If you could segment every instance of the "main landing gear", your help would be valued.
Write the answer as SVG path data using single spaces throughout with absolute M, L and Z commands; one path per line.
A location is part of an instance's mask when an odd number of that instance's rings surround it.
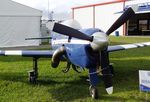
M 28 78 L 30 83 L 36 84 L 35 83 L 37 82 L 38 74 L 38 66 L 37 62 L 38 58 L 37 57 L 33 57 L 33 70 L 29 71 L 29 78 Z

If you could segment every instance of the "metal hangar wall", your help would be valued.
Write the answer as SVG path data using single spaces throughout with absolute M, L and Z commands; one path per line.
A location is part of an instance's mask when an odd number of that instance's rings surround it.
M 118 31 L 120 36 L 128 35 L 132 36 L 133 35 L 150 35 L 150 2 L 148 2 L 148 0 L 116 0 L 109 2 L 105 2 L 97 4 L 94 4 L 82 6 L 72 8 L 72 18 L 80 22 L 83 28 L 91 28 L 89 27 L 99 28 L 104 31 L 106 31 L 112 24 L 122 13 L 123 10 L 130 6 L 135 5 L 139 6 L 138 12 L 136 12 L 136 16 L 135 17 L 131 19 L 115 31 Z M 112 35 L 115 35 L 115 32 L 113 32 Z

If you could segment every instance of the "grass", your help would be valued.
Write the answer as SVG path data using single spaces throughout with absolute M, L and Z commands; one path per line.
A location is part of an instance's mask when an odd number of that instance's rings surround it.
M 79 74 L 71 70 L 66 75 L 60 71 L 65 67 L 65 62 L 61 62 L 60 66 L 54 70 L 50 65 L 51 59 L 39 59 L 39 74 L 38 83 L 34 85 L 28 82 L 28 71 L 32 69 L 32 58 L 27 58 L 16 56 L 7 56 L 9 57 L 1 56 L 0 59 L 0 101 L 5 102 L 46 102 L 60 102 L 64 101 L 71 102 L 69 101 L 82 102 L 93 102 L 93 101 L 97 102 L 101 101 L 102 102 L 139 102 L 150 102 L 150 93 L 141 92 L 139 91 L 138 70 L 141 69 L 150 70 L 150 47 L 144 47 L 146 48 L 133 49 L 121 51 L 110 53 L 110 60 L 114 65 L 115 72 L 114 81 L 114 93 L 111 95 L 107 95 L 102 80 L 98 87 L 100 94 L 100 98 L 97 100 L 93 100 L 89 95 L 88 89 L 89 85 L 85 80 L 87 76 L 87 71 L 83 71 L 83 73 Z M 150 38 L 142 37 L 110 37 L 110 41 L 114 44 L 130 43 L 137 42 L 141 42 L 150 41 Z

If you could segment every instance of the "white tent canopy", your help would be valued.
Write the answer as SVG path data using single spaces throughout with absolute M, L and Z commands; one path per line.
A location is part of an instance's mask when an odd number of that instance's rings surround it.
M 6 47 L 23 46 L 36 46 L 40 44 L 40 42 L 39 40 L 35 40 L 29 41 L 25 40 L 25 38 L 34 37 L 39 37 L 41 36 L 40 31 L 40 22 L 42 14 L 42 12 L 40 11 L 15 2 L 10 0 L 0 0 L 0 47 Z

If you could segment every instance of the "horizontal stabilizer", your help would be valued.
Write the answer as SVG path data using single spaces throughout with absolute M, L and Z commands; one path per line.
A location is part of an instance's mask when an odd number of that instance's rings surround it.
M 27 38 L 24 40 L 34 40 L 47 39 L 52 39 L 52 37 L 51 37 L 47 36 L 49 37 L 45 37 L 35 38 Z

